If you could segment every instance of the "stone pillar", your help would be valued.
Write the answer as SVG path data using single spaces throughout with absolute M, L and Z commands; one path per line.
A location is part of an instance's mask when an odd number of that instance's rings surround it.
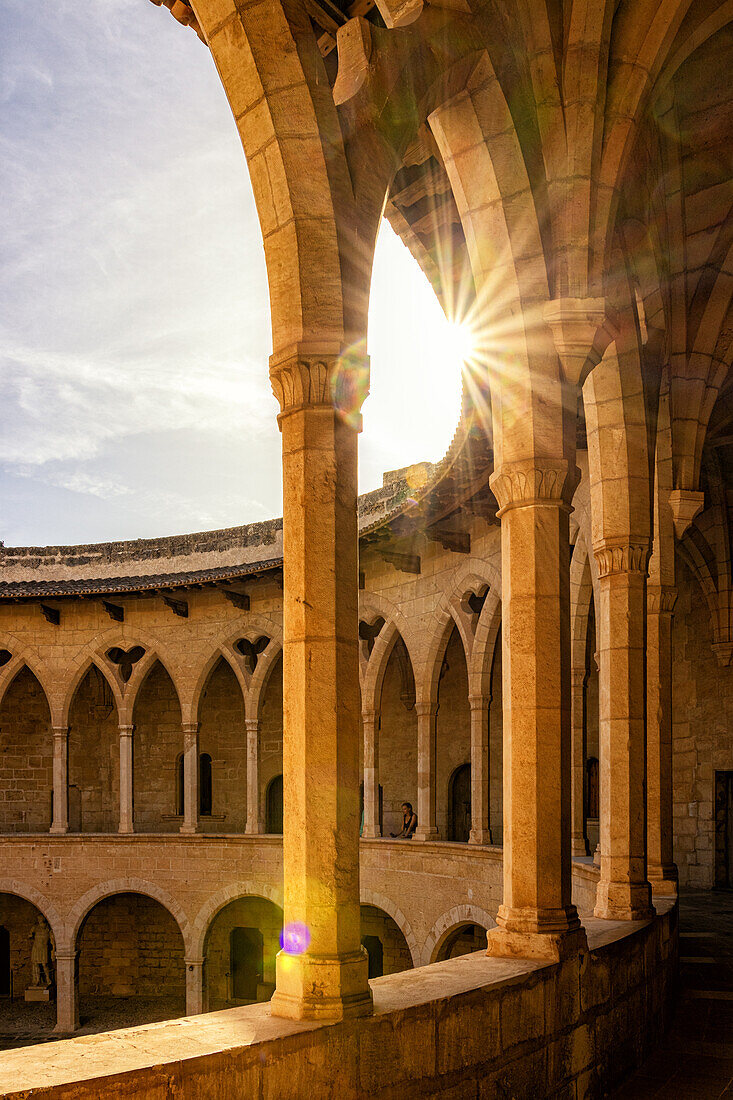
M 469 696 L 471 716 L 471 827 L 469 843 L 476 844 L 491 844 L 489 770 L 490 755 L 489 748 L 489 711 L 491 700 L 491 694 L 487 697 L 479 696 Z
M 133 736 L 134 726 L 119 726 L 120 753 L 119 796 L 120 800 L 119 811 L 119 823 L 118 832 L 123 834 L 134 833 L 133 808 Z
M 648 545 L 638 543 L 629 545 L 607 545 L 594 549 L 599 571 L 599 606 L 596 621 L 600 659 L 599 682 L 600 804 L 601 868 L 595 910 L 595 916 L 611 919 L 646 919 L 653 915 L 646 863 L 645 649 L 646 587 Z
M 79 1025 L 78 1000 L 78 952 L 70 949 L 62 949 L 57 947 L 55 960 L 56 972 L 57 1021 L 55 1030 L 58 1034 L 69 1035 L 78 1029 Z
M 572 786 L 571 793 L 571 853 L 573 857 L 583 857 L 588 855 L 588 844 L 586 834 L 585 815 L 585 692 L 587 677 L 586 669 L 573 669 L 571 673 L 571 728 L 572 732 L 571 769 Z
M 187 957 L 185 961 L 186 975 L 186 1015 L 189 1016 L 203 1013 L 205 1011 L 204 1000 L 203 979 L 204 957 Z
M 437 705 L 432 703 L 424 703 L 416 702 L 415 707 L 417 718 L 418 789 L 417 804 L 418 825 L 413 839 L 424 841 L 438 839 L 436 809 L 436 748 L 437 726 Z
M 180 828 L 180 833 L 191 834 L 199 832 L 199 815 L 200 797 L 199 793 L 200 779 L 198 723 L 184 723 L 182 727 L 184 747 L 183 752 L 183 822 Z
M 647 590 L 647 812 L 647 847 L 648 877 L 654 894 L 676 894 L 678 879 L 677 869 L 673 859 L 672 780 L 672 621 L 677 592 L 674 587 L 648 585 Z
M 488 932 L 488 954 L 557 959 L 578 951 L 586 942 L 571 896 L 570 817 L 570 696 L 569 501 L 576 472 L 566 460 L 534 458 L 502 465 L 493 474 L 490 483 L 500 505 L 502 548 L 502 614 L 504 737 L 503 768 L 504 810 L 503 902 L 497 913 L 497 928 Z
M 53 817 L 49 833 L 58 835 L 67 834 L 69 827 L 68 788 L 68 738 L 69 730 L 67 726 L 53 728 Z
M 362 713 L 364 745 L 364 814 L 362 836 L 366 838 L 373 838 L 381 836 L 381 830 L 379 816 L 379 744 L 380 714 L 371 711 Z
M 276 960 L 276 989 L 270 1005 L 272 1014 L 297 1019 L 331 1020 L 368 1014 L 372 1011 L 367 955 L 361 944 L 359 873 L 359 739 L 361 735 L 358 664 L 357 434 L 360 426 L 359 406 L 367 391 L 368 369 L 364 360 L 352 362 L 333 344 L 326 348 L 300 346 L 271 360 L 271 380 L 281 408 L 279 421 L 282 433 L 284 574 L 283 609 L 284 716 L 283 759 L 285 817 L 283 842 L 285 947 Z
M 262 833 L 262 822 L 260 816 L 259 781 L 259 720 L 255 718 L 245 720 L 247 739 L 247 815 L 245 833 L 255 835 Z

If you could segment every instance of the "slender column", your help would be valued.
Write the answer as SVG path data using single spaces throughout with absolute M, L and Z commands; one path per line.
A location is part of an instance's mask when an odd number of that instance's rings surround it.
M 57 948 L 55 962 L 56 974 L 57 1021 L 55 1031 L 66 1036 L 77 1030 L 79 1026 L 77 965 L 78 951 Z
M 119 808 L 119 822 L 118 833 L 134 833 L 133 809 L 133 736 L 134 726 L 119 726 L 120 761 L 119 792 L 120 803 Z
M 203 970 L 205 961 L 204 957 L 187 957 L 185 961 L 186 973 L 186 1015 L 190 1016 L 205 1012 L 203 982 Z
M 676 894 L 678 878 L 673 856 L 672 785 L 672 621 L 677 592 L 674 587 L 649 585 L 647 589 L 647 844 L 648 875 L 653 894 Z
M 247 739 L 247 815 L 245 833 L 255 835 L 262 832 L 262 822 L 260 816 L 259 781 L 259 720 L 255 718 L 245 720 Z
M 51 834 L 64 834 L 68 832 L 69 826 L 68 793 L 68 727 L 53 727 L 53 818 L 50 829 Z
M 364 818 L 362 835 L 366 838 L 373 838 L 381 836 L 381 831 L 379 817 L 379 742 L 380 714 L 371 711 L 362 713 L 364 744 Z
M 359 755 L 360 719 L 358 661 L 357 435 L 360 424 L 359 407 L 367 390 L 368 366 L 342 357 L 338 347 L 307 349 L 301 345 L 288 355 L 271 359 L 271 381 L 281 407 L 279 421 L 282 433 L 284 573 L 283 609 L 284 713 L 283 775 L 286 812 L 283 838 L 285 947 L 276 958 L 276 989 L 270 1011 L 289 1018 L 330 1020 L 369 1014 L 372 1008 L 367 955 L 361 944 L 359 876 Z
M 418 825 L 413 838 L 423 841 L 438 838 L 436 807 L 436 750 L 437 728 L 437 705 L 430 703 L 415 703 L 417 720 L 418 784 L 417 807 Z
M 645 748 L 645 657 L 646 584 L 648 545 L 639 543 L 631 545 L 607 545 L 594 550 L 599 570 L 599 612 L 597 616 L 598 646 L 600 655 L 599 696 L 601 868 L 595 910 L 595 916 L 611 919 L 645 919 L 653 915 L 646 863 Z
M 184 723 L 182 727 L 184 744 L 183 753 L 183 822 L 180 828 L 180 833 L 191 834 L 199 832 L 200 780 L 199 749 L 199 723 Z
M 571 673 L 571 719 L 572 739 L 571 760 L 572 790 L 571 794 L 572 814 L 571 837 L 571 853 L 574 858 L 588 855 L 588 847 L 585 822 L 585 692 L 587 677 L 585 669 L 573 669 Z
M 478 844 L 491 844 L 489 770 L 490 757 L 489 746 L 489 711 L 491 700 L 491 695 L 486 697 L 480 696 L 469 696 L 471 716 L 471 827 L 469 843 Z
M 497 914 L 497 928 L 489 931 L 489 954 L 558 959 L 578 950 L 586 940 L 571 898 L 570 818 L 570 633 L 568 501 L 575 478 L 567 461 L 535 458 L 503 465 L 493 473 L 491 484 L 500 506 L 502 546 L 502 613 L 504 740 L 503 766 L 504 808 L 503 902 Z

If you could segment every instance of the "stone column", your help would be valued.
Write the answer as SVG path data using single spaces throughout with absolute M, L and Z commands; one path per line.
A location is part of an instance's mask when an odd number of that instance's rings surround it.
M 594 550 L 599 570 L 599 606 L 596 621 L 600 659 L 599 682 L 600 804 L 601 868 L 595 910 L 595 916 L 611 919 L 646 919 L 654 914 L 646 866 L 645 749 L 645 652 L 646 584 L 648 544 L 639 544 L 605 545 Z
M 570 820 L 570 631 L 568 502 L 575 478 L 574 466 L 570 477 L 568 460 L 535 458 L 502 465 L 493 474 L 490 483 L 500 505 L 502 548 L 502 614 L 504 738 L 503 768 L 504 810 L 503 902 L 498 911 L 497 928 L 488 931 L 489 954 L 558 959 L 577 951 L 586 941 L 571 895 Z
M 134 725 L 119 726 L 120 753 L 119 796 L 120 800 L 119 811 L 119 823 L 118 832 L 123 834 L 134 833 L 133 806 L 133 737 Z
M 53 817 L 49 833 L 58 835 L 67 834 L 69 827 L 68 784 L 68 738 L 69 730 L 67 726 L 53 728 Z
M 199 815 L 200 797 L 199 793 L 200 779 L 198 723 L 184 723 L 182 727 L 184 747 L 183 752 L 183 822 L 180 827 L 180 833 L 191 834 L 199 832 Z
M 424 841 L 438 839 L 436 808 L 436 748 L 437 726 L 437 704 L 416 702 L 415 707 L 417 718 L 418 789 L 417 802 L 418 825 L 413 839 Z
M 283 762 L 285 815 L 283 844 L 285 947 L 276 960 L 276 990 L 271 1002 L 271 1013 L 290 1018 L 328 1020 L 370 1014 L 372 1007 L 367 955 L 361 944 L 359 874 L 359 739 L 361 735 L 358 665 L 357 435 L 360 425 L 359 406 L 367 391 L 368 369 L 365 361 L 350 361 L 334 344 L 317 348 L 301 346 L 271 359 L 271 380 L 282 411 L 278 420 L 282 431 L 284 575 L 283 606 L 284 719 Z
M 573 669 L 571 673 L 571 727 L 572 733 L 571 766 L 572 785 L 571 796 L 571 853 L 573 857 L 588 856 L 588 846 L 585 823 L 585 694 L 587 676 L 585 669 Z
M 672 785 L 672 621 L 677 592 L 674 587 L 648 585 L 647 590 L 647 709 L 647 845 L 648 877 L 654 894 L 676 894 L 678 878 L 673 856 Z
M 469 843 L 476 844 L 491 844 L 490 817 L 490 784 L 489 765 L 490 761 L 489 742 L 489 711 L 491 700 L 491 694 L 487 697 L 479 696 L 469 696 L 471 716 L 471 827 Z
M 373 838 L 381 836 L 381 832 L 379 816 L 379 742 L 380 716 L 377 712 L 362 712 L 362 718 L 364 742 L 364 815 L 362 836 L 366 838 Z
M 203 1013 L 205 1010 L 204 1001 L 203 978 L 204 958 L 200 957 L 185 958 L 186 977 L 186 1015 L 189 1016 Z
M 260 816 L 259 781 L 259 720 L 255 718 L 245 720 L 247 739 L 247 815 L 245 833 L 255 835 L 262 833 L 262 822 Z
M 55 960 L 56 976 L 57 1020 L 55 1031 L 63 1035 L 71 1034 L 79 1028 L 77 967 L 78 951 L 57 947 Z

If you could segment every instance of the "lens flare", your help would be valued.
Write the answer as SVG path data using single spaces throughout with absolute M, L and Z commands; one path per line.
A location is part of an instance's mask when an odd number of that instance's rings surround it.
M 301 955 L 306 951 L 309 945 L 311 937 L 309 928 L 306 924 L 299 922 L 292 922 L 284 926 L 281 932 L 280 939 L 281 948 L 288 954 L 293 955 Z

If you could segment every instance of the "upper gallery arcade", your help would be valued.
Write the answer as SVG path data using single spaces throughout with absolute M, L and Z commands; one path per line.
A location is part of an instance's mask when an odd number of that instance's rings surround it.
M 110 983 L 96 908 L 117 898 L 143 930 L 154 902 L 168 911 L 164 971 L 191 1013 L 271 997 L 268 1007 L 233 1008 L 271 1059 L 235 1062 L 242 1038 L 213 1038 L 184 1095 L 209 1096 L 217 1073 L 272 1095 L 306 1095 L 308 1073 L 323 1085 L 338 1063 L 342 1096 L 392 1095 L 409 1078 L 414 1095 L 493 1096 L 502 1072 L 520 1095 L 599 1095 L 649 1051 L 667 1020 L 674 982 L 677 886 L 731 885 L 733 791 L 731 507 L 733 503 L 733 232 L 730 124 L 733 4 L 694 0 L 247 0 L 153 0 L 198 34 L 217 68 L 244 148 L 264 241 L 272 319 L 270 378 L 281 412 L 283 521 L 140 543 L 2 551 L 0 558 L 0 738 L 3 746 L 0 899 L 19 929 L 40 910 L 54 935 L 59 1031 L 77 1027 L 80 1000 Z M 357 499 L 357 443 L 369 380 L 367 314 L 374 247 L 384 215 L 421 265 L 448 316 L 471 329 L 461 420 L 445 460 L 386 475 L 383 489 Z M 251 997 L 234 988 L 236 929 L 258 933 L 262 959 Z M 130 1095 L 146 1095 L 154 1052 L 128 1070 Z M 413 839 L 394 839 L 407 801 L 418 815 Z M 61 1078 L 41 1082 L 19 1051 L 15 1079 L 64 1087 Z M 289 1056 L 302 1091 L 277 1076 Z M 430 1052 L 421 1067 L 404 1052 L 416 1045 Z M 444 1022 L 422 1034 L 421 1011 Z

